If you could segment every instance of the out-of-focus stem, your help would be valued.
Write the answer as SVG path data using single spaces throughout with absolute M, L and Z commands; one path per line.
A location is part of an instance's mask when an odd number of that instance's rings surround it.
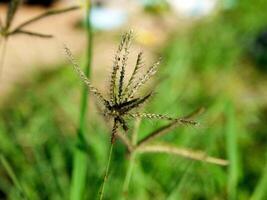
M 113 149 L 114 143 L 111 143 L 109 154 L 108 161 L 105 172 L 103 180 L 102 186 L 99 193 L 99 200 L 102 200 L 104 195 L 105 185 L 108 177 L 109 169 L 111 161 Z
M 77 147 L 76 148 L 74 152 L 74 162 L 73 166 L 71 186 L 70 197 L 71 200 L 78 200 L 82 199 L 82 198 L 84 191 L 86 181 L 87 167 L 87 162 L 86 153 L 81 150 Z M 87 1 L 86 12 L 86 21 L 87 39 L 88 43 L 87 46 L 86 61 L 85 74 L 90 80 L 90 76 L 92 61 L 92 50 L 93 36 L 90 19 L 90 13 L 91 7 L 90 0 Z M 82 143 L 85 141 L 81 139 L 84 138 L 85 127 L 84 127 L 86 119 L 86 116 L 88 104 L 88 90 L 86 85 L 83 85 L 82 92 L 81 102 L 79 123 L 79 127 L 77 131 L 77 141 L 78 143 Z
M 0 45 L 0 49 L 1 53 L 0 58 L 0 80 L 1 78 L 4 66 L 6 53 L 7 45 L 8 39 L 6 38 L 2 38 Z
M 132 176 L 134 165 L 136 154 L 135 150 L 129 153 L 131 154 L 130 155 L 129 166 L 128 166 L 125 178 L 123 186 L 123 192 L 126 196 L 127 195 L 131 178 Z M 138 136 L 138 132 L 141 120 L 140 119 L 136 119 L 134 130 L 132 136 L 132 142 L 131 140 L 132 146 L 135 146 L 137 143 Z

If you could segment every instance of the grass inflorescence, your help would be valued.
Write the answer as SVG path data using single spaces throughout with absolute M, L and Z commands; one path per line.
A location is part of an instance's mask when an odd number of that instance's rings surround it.
M 90 92 L 96 97 L 104 115 L 112 120 L 113 124 L 111 131 L 111 144 L 108 162 L 100 192 L 100 199 L 102 199 L 110 165 L 113 148 L 117 135 L 125 145 L 132 157 L 131 162 L 133 162 L 136 153 L 163 153 L 182 156 L 190 159 L 197 160 L 219 165 L 227 165 L 228 161 L 218 158 L 208 156 L 205 152 L 199 151 L 193 151 L 189 149 L 182 148 L 178 148 L 168 143 L 164 144 L 160 143 L 156 144 L 149 144 L 156 138 L 166 134 L 179 125 L 191 125 L 195 126 L 199 123 L 193 120 L 193 118 L 202 112 L 202 108 L 184 117 L 178 118 L 174 118 L 167 115 L 151 113 L 140 112 L 141 108 L 148 100 L 152 95 L 154 91 L 151 91 L 144 95 L 137 95 L 138 91 L 156 74 L 160 62 L 158 61 L 149 67 L 145 72 L 140 70 L 141 67 L 144 67 L 142 57 L 142 53 L 138 54 L 134 69 L 128 81 L 125 80 L 125 76 L 130 47 L 133 35 L 132 30 L 122 35 L 121 41 L 115 54 L 110 80 L 108 98 L 101 94 L 97 88 L 93 86 L 88 78 L 83 72 L 74 58 L 69 48 L 65 47 L 65 51 L 74 69 L 81 79 L 87 86 Z M 152 132 L 139 141 L 129 139 L 129 136 L 124 134 L 119 131 L 120 127 L 126 134 L 129 130 L 128 121 L 130 118 L 135 119 L 145 118 L 170 121 L 170 123 Z M 123 188 L 127 189 L 130 180 L 132 168 L 131 163 L 130 168 L 131 169 L 126 176 L 126 182 Z

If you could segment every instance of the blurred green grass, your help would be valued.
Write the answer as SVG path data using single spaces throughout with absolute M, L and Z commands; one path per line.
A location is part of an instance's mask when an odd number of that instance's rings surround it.
M 161 140 L 172 142 L 178 146 L 204 150 L 210 155 L 229 159 L 231 165 L 226 168 L 166 155 L 138 155 L 135 163 L 133 176 L 130 185 L 128 199 L 154 199 L 159 200 L 166 199 L 170 200 L 181 199 L 267 199 L 266 169 L 267 163 L 267 131 L 267 104 L 261 96 L 261 87 L 266 84 L 266 74 L 258 73 L 252 62 L 248 60 L 247 51 L 250 43 L 258 32 L 267 25 L 265 19 L 267 19 L 266 4 L 263 0 L 258 1 L 252 5 L 249 0 L 242 1 L 235 9 L 227 11 L 215 16 L 211 19 L 205 19 L 187 30 L 175 32 L 161 53 L 164 60 L 159 73 L 160 84 L 156 88 L 156 95 L 146 109 L 158 113 L 165 113 L 175 116 L 182 116 L 201 106 L 206 107 L 206 112 L 199 119 L 202 125 L 198 128 L 190 127 L 181 127 L 164 136 Z M 2 163 L 0 165 L 0 199 L 22 199 L 21 192 L 29 199 L 68 199 L 69 195 L 72 166 L 72 157 L 75 145 L 75 130 L 77 126 L 80 81 L 69 67 L 63 66 L 59 70 L 42 72 L 27 82 L 18 85 L 6 103 L 1 107 L 0 126 L 0 151 Z M 94 106 L 90 105 L 90 120 L 86 127 L 86 138 L 87 146 L 80 146 L 87 154 L 88 170 L 87 179 L 87 186 L 84 199 L 94 199 L 97 195 L 103 176 L 108 154 L 109 142 L 108 128 Z M 129 162 L 125 149 L 121 143 L 117 142 L 114 152 L 111 168 L 111 173 L 106 186 L 105 199 L 122 199 L 123 182 Z M 139 139 L 162 124 L 154 122 L 143 120 L 139 132 Z

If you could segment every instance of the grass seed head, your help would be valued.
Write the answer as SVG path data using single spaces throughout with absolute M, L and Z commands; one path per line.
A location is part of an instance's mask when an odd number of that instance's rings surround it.
M 142 52 L 138 54 L 134 70 L 131 75 L 128 81 L 125 78 L 125 73 L 127 66 L 127 62 L 130 51 L 130 47 L 133 36 L 133 32 L 129 31 L 123 35 L 121 41 L 115 54 L 110 77 L 109 92 L 109 98 L 105 98 L 91 83 L 89 79 L 84 74 L 81 69 L 75 61 L 70 50 L 65 46 L 65 50 L 68 57 L 71 62 L 73 67 L 80 77 L 84 83 L 88 86 L 89 90 L 98 100 L 104 109 L 103 110 L 104 116 L 110 117 L 113 121 L 113 127 L 111 133 L 111 142 L 114 144 L 117 130 L 120 126 L 126 132 L 129 128 L 126 119 L 131 118 L 139 118 L 141 117 L 150 119 L 167 120 L 175 121 L 177 119 L 164 115 L 149 113 L 144 113 L 136 112 L 141 106 L 145 104 L 152 95 L 153 91 L 143 96 L 138 94 L 140 88 L 148 82 L 156 73 L 160 62 L 158 61 L 148 68 L 148 70 L 140 74 L 140 68 L 144 67 L 143 63 Z M 181 123 L 189 123 L 188 121 L 184 120 L 185 121 L 180 120 Z M 189 124 L 194 124 L 191 120 Z

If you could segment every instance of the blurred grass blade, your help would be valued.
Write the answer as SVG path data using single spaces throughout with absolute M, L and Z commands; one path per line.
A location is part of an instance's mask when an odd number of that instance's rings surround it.
M 50 38 L 54 37 L 51 35 L 39 33 L 29 31 L 23 30 L 16 30 L 18 31 L 12 32 L 13 36 L 15 34 L 23 34 L 31 36 L 39 37 L 44 38 Z
M 78 149 L 75 150 L 74 159 L 74 168 L 72 172 L 72 178 L 70 195 L 70 199 L 73 200 L 77 200 L 81 199 L 85 187 L 86 175 L 87 165 L 85 152 L 82 151 Z
M 8 5 L 8 9 L 6 17 L 6 24 L 5 29 L 7 29 L 8 30 L 11 25 L 12 22 L 19 6 L 22 2 L 21 0 L 11 0 Z
M 81 151 L 77 146 L 74 152 L 74 158 L 72 176 L 70 192 L 70 199 L 73 200 L 78 200 L 82 199 L 85 187 L 87 174 L 87 156 L 86 152 Z M 91 9 L 90 0 L 86 1 L 88 3 L 85 11 L 86 13 L 86 19 L 87 41 L 87 51 L 86 60 L 85 75 L 89 80 L 92 62 L 92 50 L 93 36 L 90 19 L 90 15 Z M 79 126 L 78 130 L 77 139 L 79 142 L 79 138 L 84 138 L 85 124 L 87 110 L 88 104 L 88 90 L 87 86 L 84 85 L 82 89 L 82 94 L 80 112 Z
M 12 168 L 6 159 L 3 155 L 0 155 L 0 159 L 1 163 L 5 169 L 11 179 L 18 190 L 20 195 L 23 199 L 28 199 L 26 194 L 23 188 Z
M 56 10 L 50 10 L 35 17 L 31 19 L 24 22 L 15 28 L 15 30 L 11 32 L 15 32 L 19 30 L 20 30 L 24 27 L 37 21 L 49 16 L 55 15 L 71 11 L 78 9 L 79 9 L 79 6 L 72 6 L 72 7 Z
M 138 152 L 143 153 L 161 153 L 172 154 L 184 157 L 189 159 L 201 161 L 209 163 L 214 164 L 225 166 L 228 165 L 228 161 L 223 159 L 212 157 L 208 156 L 205 152 L 201 151 L 194 151 L 189 149 L 183 148 L 179 148 L 174 146 L 163 144 L 157 144 L 155 145 L 148 145 L 142 146 L 136 149 Z
M 252 195 L 250 200 L 262 200 L 267 199 L 267 161 L 266 159 L 265 168 L 264 170 L 263 170 L 261 178 Z
M 110 150 L 109 152 L 108 161 L 105 172 L 102 185 L 99 193 L 99 200 L 102 200 L 104 196 L 105 186 L 106 182 L 108 178 L 108 175 L 111 161 L 113 150 L 114 143 L 111 143 Z
M 2 31 L 3 25 L 1 15 L 0 18 L 0 33 Z
M 1 50 L 0 57 L 0 80 L 2 75 L 2 74 L 4 67 L 5 63 L 5 59 L 7 48 L 7 44 L 8 40 L 7 38 L 3 38 L 1 41 L 0 52 Z
M 236 127 L 235 114 L 234 107 L 232 103 L 227 101 L 225 110 L 226 120 L 226 145 L 227 155 L 230 165 L 229 163 L 228 174 L 228 198 L 229 200 L 233 200 L 237 199 L 237 195 L 238 175 L 238 155 L 237 136 Z
M 132 152 L 130 155 L 129 163 L 126 174 L 123 185 L 123 192 L 126 197 L 128 195 L 129 187 L 132 175 L 133 175 L 133 171 L 135 162 L 136 154 L 135 152 Z M 131 140 L 133 146 L 135 146 L 137 142 L 138 138 L 138 134 L 140 125 L 141 123 L 141 119 L 137 119 L 135 122 Z

